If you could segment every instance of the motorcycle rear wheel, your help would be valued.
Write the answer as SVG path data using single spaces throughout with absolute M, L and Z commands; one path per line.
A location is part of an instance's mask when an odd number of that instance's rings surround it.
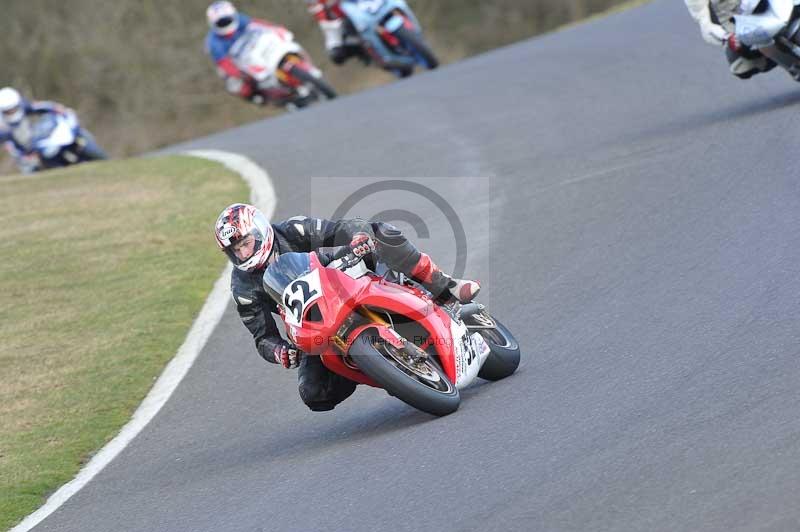
M 460 403 L 460 395 L 458 390 L 435 360 L 427 355 L 417 362 L 408 349 L 419 349 L 406 341 L 406 348 L 400 349 L 385 341 L 375 334 L 370 328 L 360 334 L 358 338 L 352 343 L 349 354 L 361 371 L 383 387 L 390 394 L 419 410 L 438 416 L 444 416 L 456 411 Z

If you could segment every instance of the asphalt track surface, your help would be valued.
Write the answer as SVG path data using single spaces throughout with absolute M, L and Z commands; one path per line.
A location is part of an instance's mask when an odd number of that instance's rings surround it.
M 362 387 L 332 413 L 312 414 L 298 400 L 294 373 L 263 363 L 231 307 L 189 374 L 160 414 L 116 460 L 35 531 L 279 531 L 738 530 L 775 532 L 800 529 L 800 401 L 797 384 L 800 380 L 800 188 L 797 169 L 800 87 L 779 71 L 743 83 L 728 75 L 722 54 L 704 44 L 680 1 L 660 1 L 303 112 L 244 127 L 178 147 L 225 149 L 245 154 L 266 167 L 276 184 L 279 217 L 336 208 L 310 186 L 321 176 L 387 177 L 464 176 L 471 187 L 452 187 L 448 202 L 472 202 L 479 229 L 470 228 L 468 272 L 485 281 L 484 301 L 516 333 L 523 348 L 523 362 L 514 377 L 466 390 L 458 413 L 439 419 L 420 413 L 379 391 Z M 419 244 L 432 252 L 453 243 L 432 233 Z M 438 229 L 435 210 L 420 207 L 417 213 Z M 392 201 L 376 197 L 375 208 Z

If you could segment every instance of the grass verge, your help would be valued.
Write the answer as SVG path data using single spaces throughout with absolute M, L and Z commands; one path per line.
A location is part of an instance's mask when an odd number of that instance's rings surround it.
M 8 529 L 43 503 L 47 495 L 72 478 L 93 453 L 110 440 L 129 419 L 166 364 L 176 352 L 225 263 L 212 239 L 214 217 L 229 203 L 250 196 L 240 177 L 214 163 L 190 157 L 175 156 L 84 165 L 35 175 L 0 178 L 0 218 L 6 238 L 0 239 L 0 456 L 0 530 Z

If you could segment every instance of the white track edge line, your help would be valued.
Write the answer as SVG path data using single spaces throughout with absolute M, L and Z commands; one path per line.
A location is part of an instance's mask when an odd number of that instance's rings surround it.
M 230 300 L 229 285 L 232 264 L 228 263 L 221 276 L 217 281 L 174 358 L 168 364 L 130 420 L 121 430 L 119 434 L 103 447 L 79 472 L 73 480 L 64 485 L 51 495 L 43 505 L 8 532 L 27 532 L 44 520 L 81 489 L 106 466 L 141 432 L 162 408 L 189 370 L 221 318 Z M 229 152 L 214 150 L 192 150 L 184 154 L 218 162 L 240 174 L 251 190 L 251 202 L 262 210 L 269 220 L 273 217 L 276 202 L 275 192 L 267 172 L 247 157 Z

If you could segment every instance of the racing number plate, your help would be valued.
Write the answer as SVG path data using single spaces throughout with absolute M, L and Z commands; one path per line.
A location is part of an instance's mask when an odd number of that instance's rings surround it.
M 319 270 L 315 270 L 289 283 L 283 293 L 282 299 L 285 311 L 285 320 L 287 324 L 298 327 L 302 326 L 302 318 L 306 310 L 314 301 L 322 296 L 322 291 L 319 274 Z

